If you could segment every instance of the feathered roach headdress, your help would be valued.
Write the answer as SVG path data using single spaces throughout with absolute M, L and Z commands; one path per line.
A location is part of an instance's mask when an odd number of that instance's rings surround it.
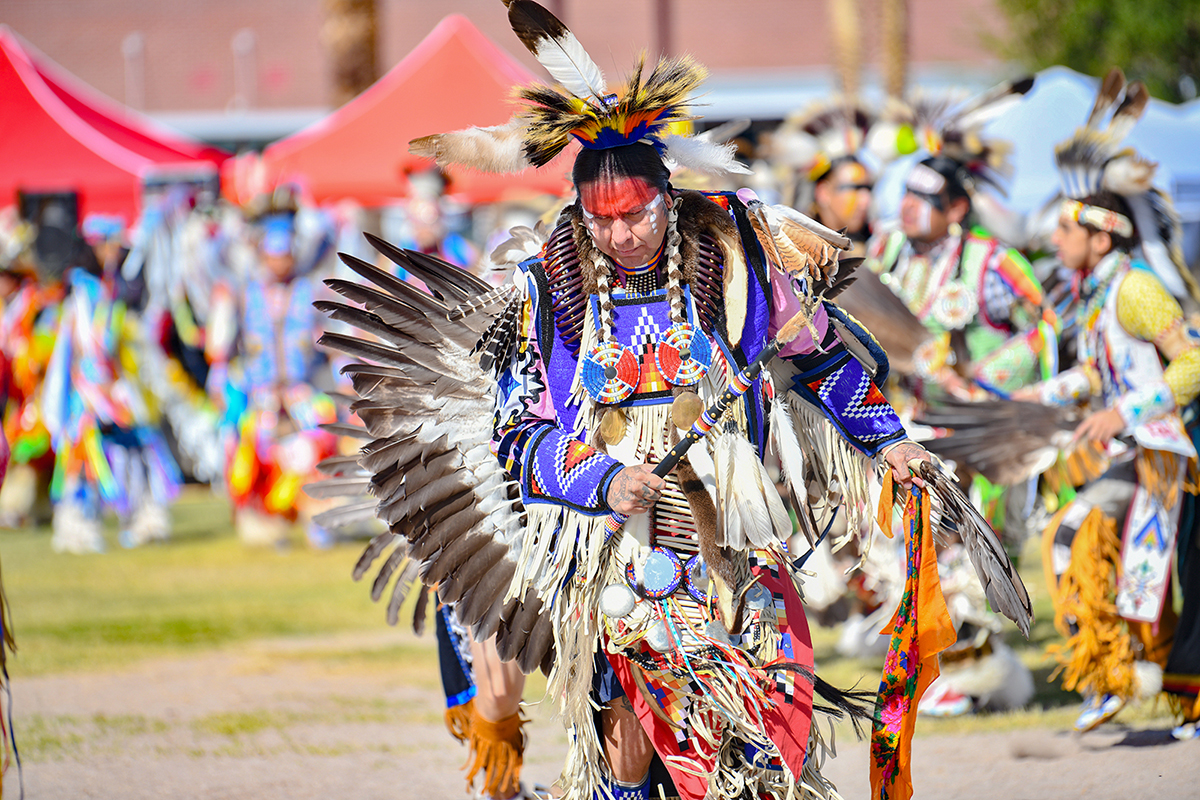
M 918 96 L 908 104 L 891 99 L 879 122 L 873 127 L 868 138 L 868 148 L 885 162 L 924 149 L 934 156 L 945 156 L 960 165 L 955 176 L 964 191 L 972 195 L 982 185 L 988 185 L 1003 193 L 1003 181 L 1011 175 L 1009 143 L 985 138 L 982 132 L 985 126 L 1004 112 L 1032 88 L 1035 78 L 1028 76 L 1018 80 L 1007 81 L 971 99 L 956 95 Z
M 810 182 L 818 181 L 827 174 L 835 163 L 844 158 L 858 156 L 877 116 L 857 99 L 847 97 L 813 104 L 787 118 L 773 134 L 771 150 L 775 161 L 790 168 L 802 170 Z
M 505 0 L 512 29 L 558 84 L 554 87 L 537 85 L 519 88 L 516 96 L 527 105 L 504 125 L 469 129 L 423 137 L 410 142 L 411 153 L 434 159 L 440 165 L 455 163 L 488 172 L 506 173 L 546 165 L 575 139 L 585 148 L 608 149 L 643 142 L 651 144 L 666 161 L 707 175 L 749 171 L 734 158 L 734 147 L 668 132 L 669 125 L 691 119 L 687 97 L 708 77 L 706 69 L 689 57 L 662 59 L 643 81 L 644 57 L 640 58 L 621 93 L 610 93 L 603 74 L 572 33 L 553 14 L 532 0 Z
M 766 149 L 781 187 L 781 195 L 785 203 L 796 208 L 807 208 L 812 202 L 815 185 L 830 174 L 836 164 L 851 158 L 860 161 L 867 135 L 877 116 L 854 97 L 845 97 L 815 103 L 790 116 L 772 133 Z
M 1085 124 L 1068 139 L 1056 146 L 1055 155 L 1065 198 L 1063 209 L 1080 222 L 1128 238 L 1138 237 L 1146 262 L 1173 295 L 1200 299 L 1200 291 L 1186 266 L 1180 244 L 1182 236 L 1180 220 L 1169 195 L 1151 185 L 1158 165 L 1141 157 L 1134 149 L 1120 146 L 1143 114 L 1150 96 L 1141 82 L 1127 84 L 1120 69 L 1114 67 L 1103 81 Z M 1122 196 L 1132 213 L 1132 219 L 1113 210 L 1087 205 L 1085 201 L 1105 191 Z

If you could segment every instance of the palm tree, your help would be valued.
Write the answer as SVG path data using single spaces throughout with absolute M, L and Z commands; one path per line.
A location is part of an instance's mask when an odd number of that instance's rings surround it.
M 322 40 L 329 52 L 332 81 L 332 100 L 335 106 L 343 105 L 373 84 L 377 77 L 377 17 L 375 0 L 324 0 L 326 18 L 321 31 Z

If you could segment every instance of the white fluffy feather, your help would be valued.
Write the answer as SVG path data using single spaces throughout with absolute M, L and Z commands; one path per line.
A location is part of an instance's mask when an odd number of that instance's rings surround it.
M 796 169 L 807 169 L 816 159 L 820 149 L 820 145 L 816 138 L 804 132 L 778 130 L 771 136 L 770 153 L 774 163 Z
M 1133 214 L 1135 226 L 1141 236 L 1141 247 L 1144 258 L 1155 274 L 1171 294 L 1178 298 L 1186 297 L 1189 293 L 1178 266 L 1172 258 L 1168 246 L 1159 235 L 1158 222 L 1146 194 L 1125 197 Z
M 1010 94 L 999 99 L 962 114 L 956 122 L 955 126 L 961 130 L 980 130 L 988 124 L 1006 113 L 1025 98 L 1023 94 Z
M 880 121 L 875 124 L 868 133 L 865 142 L 865 149 L 873 155 L 882 163 L 886 165 L 900 157 L 902 154 L 899 149 L 898 140 L 900 133 L 900 126 L 893 122 L 887 121 Z
M 805 460 L 803 451 L 795 431 L 795 421 L 787 402 L 781 398 L 777 398 L 772 406 L 771 419 L 771 438 L 775 451 L 779 458 L 781 469 L 781 478 L 790 488 L 796 498 L 804 498 L 808 495 L 805 480 Z M 803 524 L 800 529 L 808 534 L 807 530 Z M 816 545 L 811 540 L 809 545 Z
M 495 248 L 491 253 L 490 258 L 494 264 L 514 266 L 539 254 L 546 241 L 545 235 L 540 231 L 524 226 L 516 226 L 509 230 L 510 237 Z
M 433 159 L 440 166 L 455 164 L 470 167 L 484 172 L 504 174 L 519 172 L 531 166 L 523 150 L 524 121 L 515 117 L 503 125 L 484 127 L 474 127 L 452 132 L 423 137 L 410 142 L 409 151 L 415 155 Z
M 718 519 L 717 544 L 741 550 L 745 548 L 745 537 L 741 524 L 741 519 L 734 509 L 733 471 L 734 463 L 732 452 L 733 434 L 720 433 L 714 443 L 712 457 L 714 464 L 714 475 L 717 483 Z
M 720 176 L 733 173 L 742 174 L 750 174 L 751 170 L 735 158 L 736 148 L 732 143 L 719 144 L 700 137 L 673 135 L 662 136 L 662 141 L 666 148 L 666 159 L 674 164 L 668 164 L 669 168 L 682 167 L 699 173 Z
M 1144 159 L 1131 151 L 1113 158 L 1104 168 L 1103 177 L 1103 187 L 1123 196 L 1143 193 L 1151 189 L 1157 167 L 1156 163 Z
M 1156 663 L 1143 660 L 1137 660 L 1134 665 L 1136 699 L 1143 701 L 1153 699 L 1162 691 L 1163 677 L 1163 668 Z
M 990 192 L 978 192 L 972 199 L 972 208 L 983 226 L 1000 240 L 1014 247 L 1023 248 L 1029 243 L 1025 216 L 1009 208 Z

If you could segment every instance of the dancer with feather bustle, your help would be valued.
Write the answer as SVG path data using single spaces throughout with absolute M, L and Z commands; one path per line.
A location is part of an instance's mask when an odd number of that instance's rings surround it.
M 257 255 L 254 272 L 242 286 L 225 296 L 237 309 L 227 313 L 235 320 L 236 337 L 227 337 L 230 352 L 216 355 L 213 373 L 224 377 L 224 417 L 230 440 L 225 479 L 235 507 L 235 521 L 241 540 L 251 545 L 279 545 L 301 513 L 312 514 L 298 491 L 322 458 L 335 454 L 337 438 L 322 426 L 337 422 L 337 412 L 331 397 L 324 392 L 334 384 L 323 353 L 317 350 L 313 334 L 319 324 L 312 304 L 320 287 L 312 273 L 332 249 L 331 229 L 319 219 L 302 234 L 295 222 L 301 210 L 288 187 L 283 187 L 259 201 L 252 211 Z M 329 546 L 329 535 L 320 525 L 309 521 L 307 535 L 313 546 Z
M 183 483 L 180 471 L 161 432 L 156 405 L 142 378 L 142 355 L 138 346 L 144 336 L 138 293 L 122 280 L 122 264 L 128 251 L 119 245 L 125 226 L 119 218 L 87 218 L 82 226 L 96 257 L 79 259 L 66 274 L 68 288 L 39 399 L 56 458 L 50 493 L 55 503 L 51 546 L 57 551 L 82 553 L 103 551 L 102 514 L 115 510 L 121 523 L 120 543 L 127 548 L 168 538 L 170 530 L 169 508 Z
M 800 209 L 827 228 L 844 233 L 851 241 L 851 256 L 864 256 L 870 232 L 868 215 L 874 178 L 862 155 L 875 115 L 854 99 L 847 97 L 815 105 L 789 117 L 771 136 L 768 148 L 770 159 L 777 168 L 785 171 L 783 195 L 787 204 Z
M 52 353 L 65 290 L 60 279 L 50 279 L 36 271 L 32 257 L 18 251 L 25 236 L 19 229 L 14 234 L 15 244 L 5 240 L 7 231 L 0 231 L 0 248 L 18 250 L 7 263 L 0 262 L 0 380 L 4 397 L 3 420 L 4 433 L 11 444 L 11 463 L 7 481 L 0 490 L 0 525 L 13 528 L 50 522 L 50 487 L 55 458 L 41 406 L 41 391 L 45 373 Z
M 1200 392 L 1200 334 L 1185 318 L 1180 304 L 1196 301 L 1200 294 L 1180 255 L 1178 218 L 1168 195 L 1152 186 L 1155 165 L 1120 144 L 1144 110 L 1149 95 L 1140 83 L 1126 84 L 1119 70 L 1113 70 L 1104 82 L 1085 126 L 1055 149 L 1065 196 L 1053 240 L 1062 264 L 1076 274 L 1079 363 L 1053 379 L 1020 392 L 1018 397 L 1066 406 L 1088 401 L 1100 406 L 1074 428 L 1074 441 L 1092 443 L 1107 455 L 1110 466 L 1059 513 L 1046 533 L 1047 572 L 1056 606 L 1058 627 L 1071 638 L 1060 652 L 1067 688 L 1082 691 L 1086 699 L 1075 728 L 1086 731 L 1113 717 L 1128 700 L 1157 693 L 1159 685 L 1170 694 L 1183 722 L 1174 732 L 1180 738 L 1194 738 L 1200 709 L 1200 560 L 1195 547 L 1196 398 Z M 1178 619 L 1173 606 L 1170 571 L 1176 569 L 1184 605 Z
M 656 754 L 681 797 L 834 797 L 837 791 L 820 775 L 821 745 L 812 717 L 814 692 L 840 711 L 862 716 L 857 696 L 837 691 L 812 675 L 812 651 L 791 561 L 779 545 L 793 527 L 761 462 L 769 441 L 779 450 L 792 496 L 805 499 L 811 481 L 857 523 L 868 517 L 866 475 L 878 468 L 898 487 L 925 487 L 907 503 L 914 552 L 932 554 L 926 496 L 963 535 L 994 602 L 1027 631 L 1029 600 L 991 531 L 904 430 L 876 386 L 887 372 L 886 357 L 868 333 L 832 303 L 847 238 L 783 206 L 765 206 L 750 193 L 695 194 L 670 187 L 668 161 L 708 174 L 740 170 L 729 148 L 667 133 L 705 73 L 688 57 L 661 61 L 646 77 L 639 63 L 622 93 L 609 93 L 603 75 L 563 24 L 532 1 L 507 2 L 513 28 L 561 86 L 522 89 L 527 106 L 507 125 L 424 137 L 411 147 L 438 160 L 502 172 L 547 164 L 573 141 L 582 146 L 572 172 L 579 195 L 511 286 L 498 290 L 442 262 L 374 240 L 375 246 L 431 288 L 427 295 L 362 261 L 345 259 L 371 286 L 335 281 L 330 286 L 359 305 L 319 304 L 334 317 L 374 335 L 370 340 L 327 334 L 323 342 L 364 360 L 345 368 L 362 398 L 354 407 L 373 438 L 358 458 L 391 531 L 370 544 L 366 564 L 402 537 L 406 555 L 481 640 L 495 636 L 499 654 L 527 671 L 543 667 L 571 739 L 560 787 L 568 799 L 649 796 L 649 767 Z M 918 648 L 892 661 L 876 728 L 881 784 L 907 787 L 908 710 L 919 699 Z M 943 647 L 942 612 L 922 637 Z M 797 501 L 803 528 L 817 540 L 810 509 Z M 937 609 L 936 570 L 924 598 Z

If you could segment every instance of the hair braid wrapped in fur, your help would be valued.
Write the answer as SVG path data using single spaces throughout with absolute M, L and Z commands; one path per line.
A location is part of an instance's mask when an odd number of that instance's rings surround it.
M 686 318 L 684 302 L 681 244 L 681 235 L 678 230 L 678 202 L 673 202 L 668 213 L 667 247 L 666 258 L 667 296 L 670 309 L 670 320 L 675 324 L 684 322 Z
M 596 289 L 600 318 L 600 342 L 610 341 L 613 334 L 615 308 L 611 294 L 611 279 L 609 261 L 598 248 L 593 248 L 591 253 L 596 277 Z

